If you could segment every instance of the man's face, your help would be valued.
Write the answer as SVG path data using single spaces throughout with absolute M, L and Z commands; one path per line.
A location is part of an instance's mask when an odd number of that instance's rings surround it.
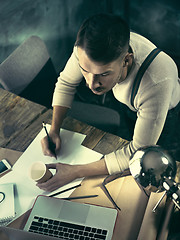
M 89 58 L 86 53 L 82 48 L 78 47 L 79 66 L 80 66 L 81 71 L 86 81 L 87 86 L 89 87 L 94 94 L 101 95 L 110 90 L 115 86 L 117 82 L 123 81 L 123 70 L 124 70 L 123 66 L 123 62 L 118 59 L 110 63 L 104 65 L 100 63 L 95 62 L 89 59 Z

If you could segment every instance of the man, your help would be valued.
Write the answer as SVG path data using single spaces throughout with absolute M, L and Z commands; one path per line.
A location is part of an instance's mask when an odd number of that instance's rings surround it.
M 56 168 L 56 173 L 54 177 L 45 183 L 37 185 L 42 189 L 47 191 L 51 191 L 77 178 L 82 177 L 120 172 L 129 167 L 129 159 L 132 153 L 140 147 L 147 145 L 157 144 L 162 136 L 163 128 L 168 115 L 173 112 L 173 119 L 177 119 L 176 115 L 180 100 L 180 83 L 178 79 L 178 74 L 176 66 L 172 59 L 161 51 L 148 68 L 143 76 L 138 90 L 134 100 L 134 107 L 131 103 L 130 98 L 135 77 L 140 67 L 147 56 L 156 46 L 145 38 L 135 33 L 130 33 L 129 29 L 125 22 L 118 16 L 100 14 L 89 18 L 82 25 L 79 30 L 73 52 L 64 69 L 61 73 L 55 88 L 53 100 L 53 116 L 51 128 L 49 134 L 51 138 L 56 145 L 56 151 L 60 151 L 61 143 L 59 132 L 67 111 L 71 106 L 76 88 L 84 77 L 87 85 L 92 92 L 97 95 L 101 95 L 111 90 L 118 101 L 126 105 L 131 112 L 137 114 L 137 119 L 134 126 L 133 138 L 127 146 L 105 156 L 97 162 L 83 165 L 72 165 L 58 163 L 48 165 L 49 168 Z M 54 156 L 48 147 L 47 137 L 42 140 L 42 148 L 45 155 Z

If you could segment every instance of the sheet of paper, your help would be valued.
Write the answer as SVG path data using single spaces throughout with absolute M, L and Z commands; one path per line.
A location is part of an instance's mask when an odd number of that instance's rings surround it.
M 82 179 L 78 179 L 62 187 L 51 193 L 43 191 L 37 187 L 35 182 L 29 178 L 29 169 L 32 164 L 37 161 L 42 161 L 46 163 L 54 163 L 61 162 L 71 164 L 84 164 L 99 160 L 102 155 L 96 152 L 81 145 L 81 144 L 85 137 L 85 135 L 69 131 L 62 129 L 61 132 L 62 147 L 57 159 L 46 156 L 43 155 L 40 141 L 45 135 L 44 128 L 41 131 L 27 149 L 21 156 L 18 160 L 13 167 L 12 171 L 7 174 L 2 178 L 0 179 L 0 183 L 8 183 L 12 182 L 15 183 L 15 200 L 16 218 L 32 207 L 34 201 L 37 195 L 42 194 L 48 195 L 68 188 L 78 184 L 82 181 Z M 73 190 L 57 196 L 58 197 L 67 197 L 71 194 Z M 50 126 L 47 124 L 47 128 L 49 131 Z

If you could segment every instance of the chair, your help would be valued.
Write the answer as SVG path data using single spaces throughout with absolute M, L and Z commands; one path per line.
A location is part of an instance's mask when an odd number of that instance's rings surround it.
M 11 54 L 5 61 L 0 64 L 0 87 L 5 89 L 11 92 L 30 100 L 43 105 L 49 107 L 51 106 L 52 96 L 54 88 L 55 83 L 57 79 L 57 74 L 55 70 L 45 44 L 39 37 L 35 36 L 31 36 L 26 40 L 17 48 Z
M 68 115 L 78 120 L 88 124 L 95 127 L 99 129 L 113 134 L 118 135 L 120 123 L 120 116 L 118 112 L 113 109 L 107 107 L 95 105 L 93 104 L 85 103 L 77 101 L 73 101 L 72 108 L 69 110 Z

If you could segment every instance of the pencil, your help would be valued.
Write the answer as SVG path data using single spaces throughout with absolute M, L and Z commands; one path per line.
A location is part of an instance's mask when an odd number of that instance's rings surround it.
M 81 184 L 77 184 L 79 185 L 76 185 L 72 187 L 66 189 L 53 194 L 49 195 L 49 197 L 53 197 L 57 195 L 61 194 L 65 192 L 73 189 L 81 186 Z
M 84 196 L 78 196 L 72 197 L 62 198 L 60 199 L 67 200 L 71 200 L 80 199 L 91 198 L 98 197 L 98 195 L 86 195 Z
M 57 160 L 57 158 L 55 150 L 56 146 L 53 142 L 49 135 L 47 130 L 46 125 L 44 122 L 44 120 L 42 124 L 43 126 L 43 127 L 45 130 L 48 140 L 49 148 L 54 155 Z

